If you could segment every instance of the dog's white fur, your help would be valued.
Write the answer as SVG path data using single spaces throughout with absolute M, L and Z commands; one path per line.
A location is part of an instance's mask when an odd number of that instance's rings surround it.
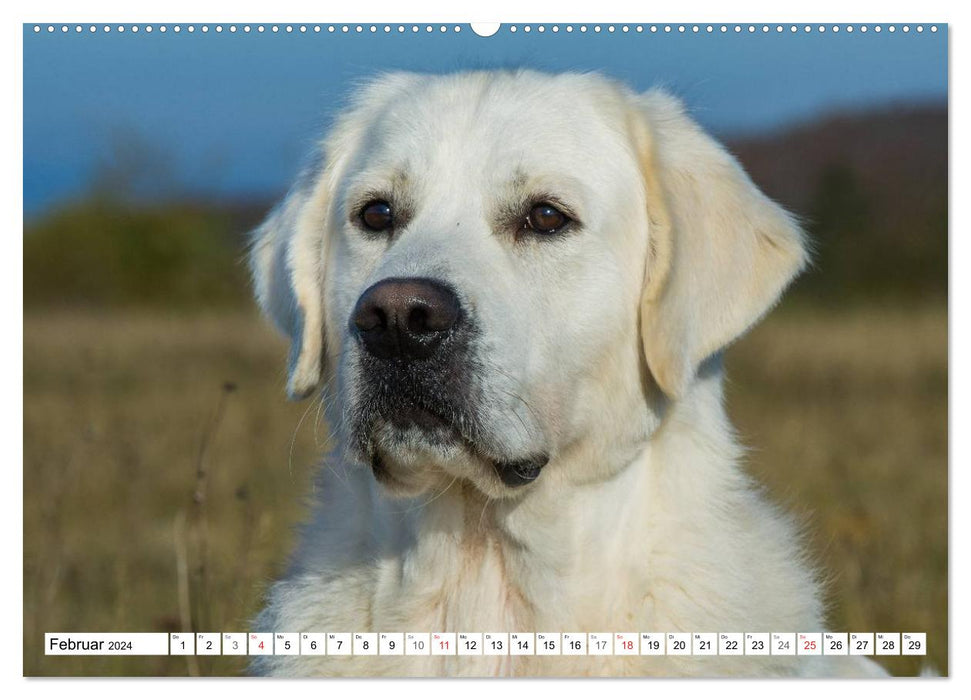
M 806 260 L 803 237 L 794 220 L 756 188 L 733 158 L 690 119 L 676 100 L 659 91 L 640 95 L 600 76 L 517 71 L 428 76 L 392 73 L 362 87 L 322 147 L 322 156 L 256 233 L 251 260 L 257 296 L 264 310 L 293 339 L 288 391 L 297 398 L 321 388 L 337 447 L 316 481 L 313 508 L 288 574 L 273 586 L 255 629 L 281 632 L 440 631 L 817 631 L 825 629 L 819 587 L 789 519 L 769 504 L 739 466 L 740 451 L 723 409 L 720 351 L 766 313 Z M 347 437 L 360 404 L 359 351 L 348 330 L 351 311 L 362 291 L 380 279 L 411 276 L 446 279 L 474 312 L 482 337 L 477 346 L 479 450 L 431 445 L 415 434 L 396 441 L 379 431 L 375 443 L 392 466 L 392 486 L 379 485 Z M 254 659 L 253 672 L 278 675 L 872 675 L 880 668 L 857 657 L 629 657 L 267 656 Z M 496 211 L 533 194 L 566 202 L 583 226 L 543 241 L 498 229 Z M 413 213 L 405 230 L 390 239 L 365 235 L 353 224 L 355 207 L 373 191 L 406 200 Z M 535 483 L 515 489 L 502 485 L 486 458 L 517 457 L 542 450 L 552 457 Z

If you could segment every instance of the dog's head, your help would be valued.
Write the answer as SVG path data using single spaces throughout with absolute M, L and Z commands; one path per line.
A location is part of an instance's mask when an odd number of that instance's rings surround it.
M 324 384 L 335 408 L 329 415 L 345 447 L 395 493 L 414 495 L 459 477 L 493 498 L 516 494 L 581 445 L 643 443 L 652 427 L 647 408 L 653 393 L 673 401 L 686 394 L 702 361 L 723 348 L 765 313 L 806 260 L 800 231 L 788 215 L 758 191 L 733 158 L 687 116 L 677 101 L 661 93 L 638 95 L 597 75 L 485 72 L 440 76 L 389 74 L 361 88 L 322 146 L 320 157 L 254 235 L 251 263 L 260 305 L 292 339 L 288 392 L 302 398 Z M 590 465 L 586 478 L 597 479 L 602 465 Z

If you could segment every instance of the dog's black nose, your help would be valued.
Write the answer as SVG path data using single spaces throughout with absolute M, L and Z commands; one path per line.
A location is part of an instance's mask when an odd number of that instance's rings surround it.
M 420 360 L 429 358 L 458 323 L 461 310 L 459 301 L 454 292 L 442 283 L 425 278 L 390 278 L 374 284 L 361 295 L 352 314 L 352 323 L 364 347 L 371 355 L 384 359 Z

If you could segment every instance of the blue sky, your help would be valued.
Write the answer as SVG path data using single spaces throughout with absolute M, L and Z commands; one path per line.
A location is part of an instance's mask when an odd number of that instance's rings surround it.
M 763 131 L 813 119 L 824 113 L 896 102 L 944 101 L 947 96 L 947 29 L 942 24 L 937 32 L 855 32 L 767 33 L 612 33 L 511 33 L 506 26 L 491 38 L 478 37 L 464 24 L 460 33 L 342 33 L 200 32 L 102 32 L 34 33 L 31 25 L 24 26 L 24 207 L 32 215 L 89 190 L 92 176 L 117 142 L 134 139 L 162 155 L 182 188 L 198 195 L 265 198 L 280 195 L 296 172 L 310 143 L 323 131 L 355 80 L 386 69 L 441 72 L 480 67 L 521 66 L 551 70 L 600 70 L 642 89 L 662 84 L 681 96 L 704 125 L 722 135 Z

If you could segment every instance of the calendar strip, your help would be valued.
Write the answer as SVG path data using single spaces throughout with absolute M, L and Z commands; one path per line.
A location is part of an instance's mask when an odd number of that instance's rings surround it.
M 500 632 L 407 632 L 303 632 L 299 633 L 215 632 L 206 633 L 46 633 L 45 638 L 45 655 L 176 655 L 251 656 L 270 655 L 331 656 L 703 656 L 843 656 L 926 655 L 926 633 L 871 632 L 855 633 L 816 632 L 805 633 L 679 632 Z

